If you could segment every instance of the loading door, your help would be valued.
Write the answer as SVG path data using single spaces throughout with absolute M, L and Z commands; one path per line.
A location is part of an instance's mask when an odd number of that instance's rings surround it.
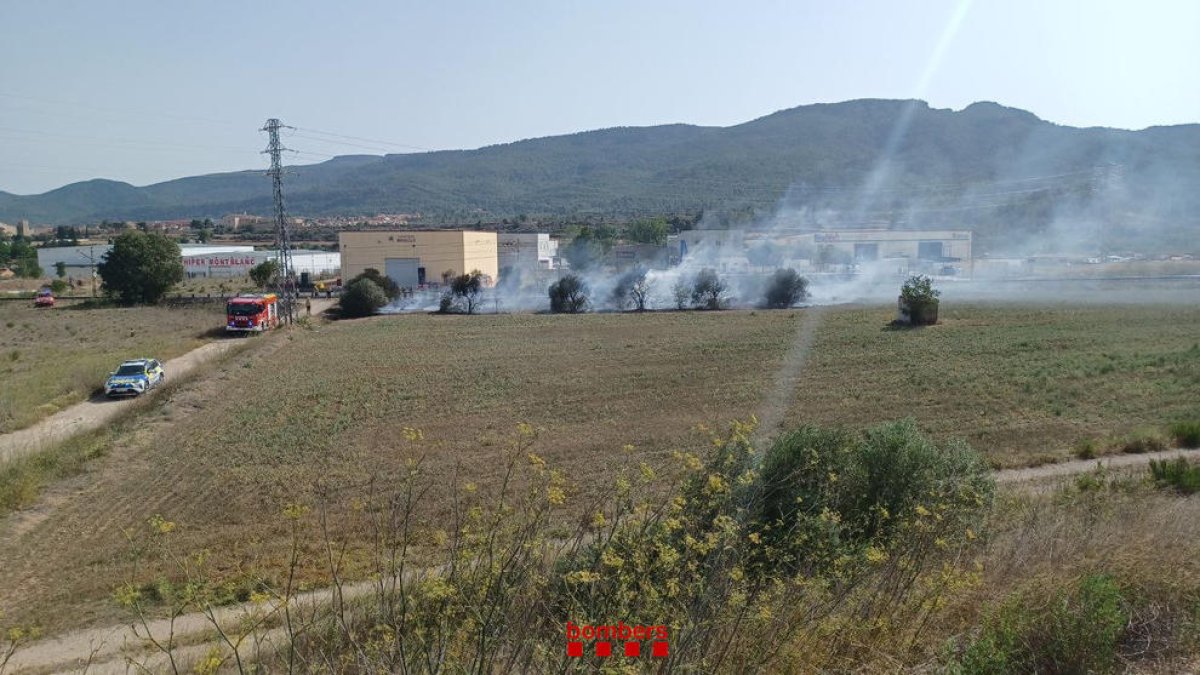
M 943 258 L 943 242 L 939 241 L 921 241 L 918 245 L 918 258 L 928 260 L 936 260 Z
M 874 243 L 856 243 L 854 246 L 854 256 L 856 261 L 874 261 L 878 259 L 878 244 Z
M 385 275 L 390 278 L 401 288 L 416 288 L 420 283 L 418 270 L 419 266 L 419 258 L 385 258 Z

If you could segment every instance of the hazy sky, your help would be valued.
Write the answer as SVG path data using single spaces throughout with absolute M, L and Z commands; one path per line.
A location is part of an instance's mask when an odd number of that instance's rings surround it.
M 263 121 L 272 115 L 302 129 L 284 143 L 305 153 L 290 160 L 301 164 L 340 154 L 462 148 L 604 127 L 673 123 L 729 126 L 797 105 L 860 98 L 924 98 L 934 106 L 959 109 L 979 99 L 1001 102 L 1064 125 L 1130 127 L 1200 122 L 1200 0 L 975 0 L 716 2 L 683 1 L 407 2 L 392 0 L 305 2 L 24 1 L 0 0 L 0 189 L 27 195 L 96 176 L 143 184 L 200 173 L 265 167 Z

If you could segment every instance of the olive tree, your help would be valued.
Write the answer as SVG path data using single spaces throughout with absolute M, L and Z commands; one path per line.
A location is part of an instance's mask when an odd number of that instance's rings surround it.
M 551 311 L 555 313 L 580 313 L 586 311 L 588 300 L 587 296 L 588 288 L 581 278 L 573 274 L 569 274 L 564 276 L 550 286 L 548 290 Z
M 793 269 L 778 269 L 770 279 L 767 285 L 765 295 L 765 304 L 767 308 L 782 309 L 790 307 L 808 298 L 808 280 Z
M 727 285 L 719 276 L 716 271 L 710 268 L 705 268 L 698 273 L 692 285 L 692 302 L 698 308 L 712 310 L 722 309 L 729 301 L 725 296 Z
M 645 311 L 652 287 L 652 283 L 647 279 L 647 270 L 640 268 L 627 273 L 620 278 L 613 290 L 612 297 L 613 303 L 621 308 L 632 308 L 638 311 Z

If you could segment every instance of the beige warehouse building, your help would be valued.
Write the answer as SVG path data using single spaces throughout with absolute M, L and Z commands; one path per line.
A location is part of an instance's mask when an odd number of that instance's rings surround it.
M 374 268 L 391 278 L 402 288 L 414 288 L 429 283 L 442 283 L 445 273 L 461 274 L 477 270 L 485 275 L 488 285 L 493 285 L 498 277 L 498 238 L 495 232 L 455 231 L 352 231 L 338 233 L 343 278 L 348 280 L 360 274 L 368 268 Z

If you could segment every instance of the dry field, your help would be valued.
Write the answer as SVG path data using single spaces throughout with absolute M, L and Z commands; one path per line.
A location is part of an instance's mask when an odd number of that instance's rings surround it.
M 965 437 L 998 465 L 1020 465 L 1042 456 L 1064 458 L 1081 438 L 1104 437 L 1200 415 L 1193 392 L 1200 390 L 1200 309 L 1175 306 L 1071 307 L 945 306 L 942 325 L 917 331 L 888 331 L 889 308 L 848 307 L 808 311 L 447 317 L 399 316 L 347 322 L 270 337 L 263 347 L 156 405 L 143 421 L 115 437 L 112 448 L 84 474 L 50 491 L 39 507 L 0 523 L 0 608 L 12 621 L 38 621 L 52 630 L 122 617 L 109 595 L 128 569 L 128 549 L 122 530 L 159 513 L 179 524 L 175 542 L 184 550 L 208 549 L 220 574 L 235 584 L 257 576 L 278 584 L 289 525 L 280 510 L 291 501 L 313 503 L 312 486 L 335 489 L 343 506 L 373 478 L 385 487 L 411 457 L 425 455 L 424 470 L 440 484 L 476 482 L 485 490 L 497 480 L 500 458 L 520 421 L 542 428 L 535 450 L 572 480 L 577 504 L 605 490 L 616 470 L 639 460 L 666 467 L 674 448 L 695 448 L 707 442 L 694 428 L 760 413 L 775 406 L 775 378 L 802 321 L 819 321 L 784 420 L 864 426 L 911 415 L 935 437 Z M 444 489 L 434 489 L 423 512 L 433 523 L 450 508 Z M 426 439 L 415 444 L 405 440 L 404 428 L 420 428 Z
M 203 344 L 205 332 L 221 326 L 222 316 L 217 309 L 119 308 L 85 309 L 66 304 L 53 309 L 36 309 L 26 302 L 0 302 L 0 419 L 0 434 L 25 427 L 65 407 L 85 399 L 102 386 L 104 377 L 123 359 L 150 356 L 162 359 L 171 358 Z

